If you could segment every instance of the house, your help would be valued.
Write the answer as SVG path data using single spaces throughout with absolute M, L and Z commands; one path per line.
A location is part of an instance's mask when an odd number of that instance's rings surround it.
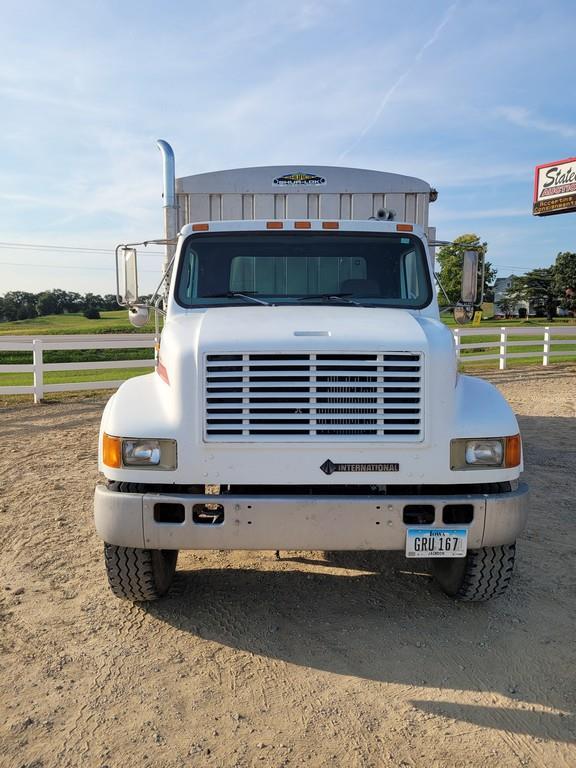
M 495 316 L 518 315 L 520 309 L 525 309 L 528 316 L 530 313 L 530 305 L 528 301 L 520 301 L 513 303 L 509 303 L 505 302 L 505 296 L 512 285 L 514 274 L 507 277 L 497 278 L 494 284 L 494 312 Z

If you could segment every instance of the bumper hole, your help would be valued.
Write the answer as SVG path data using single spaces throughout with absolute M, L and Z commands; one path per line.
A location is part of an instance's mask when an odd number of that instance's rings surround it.
M 434 523 L 435 517 L 435 509 L 434 505 L 424 504 L 416 504 L 412 505 L 406 505 L 403 510 L 403 522 L 408 525 L 413 525 L 430 524 Z
M 224 521 L 224 508 L 222 504 L 216 503 L 200 503 L 193 505 L 192 518 L 194 524 L 201 525 L 221 525 Z
M 185 509 L 184 505 L 175 503 L 156 503 L 154 506 L 154 521 L 160 523 L 179 524 L 185 522 Z
M 474 506 L 471 504 L 449 504 L 444 506 L 443 511 L 443 523 L 448 524 L 467 524 L 473 522 L 474 510 Z

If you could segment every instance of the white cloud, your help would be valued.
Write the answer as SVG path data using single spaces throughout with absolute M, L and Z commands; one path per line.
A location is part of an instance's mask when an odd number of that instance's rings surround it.
M 449 223 L 459 221 L 471 221 L 487 219 L 493 220 L 496 219 L 525 217 L 531 215 L 531 210 L 528 208 L 511 208 L 504 207 L 500 208 L 482 209 L 456 210 L 442 209 L 437 212 L 433 211 L 433 223 Z
M 567 138 L 572 138 L 576 137 L 576 126 L 539 117 L 535 115 L 529 110 L 523 107 L 513 106 L 504 106 L 496 109 L 495 114 L 500 117 L 513 124 L 529 130 L 551 133 Z
M 423 57 L 427 49 L 433 45 L 438 39 L 443 29 L 449 22 L 459 3 L 458 0 L 448 8 L 441 21 L 436 27 L 431 35 L 413 57 L 409 66 L 398 76 L 394 82 L 385 93 L 376 111 L 368 123 L 364 126 L 355 140 L 346 149 L 342 151 L 338 158 L 339 163 L 352 151 L 356 148 L 364 138 L 375 126 L 393 95 L 402 84 L 415 69 Z

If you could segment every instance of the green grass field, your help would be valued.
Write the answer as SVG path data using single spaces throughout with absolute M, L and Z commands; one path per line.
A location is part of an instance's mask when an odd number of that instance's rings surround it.
M 100 320 L 88 320 L 81 314 L 70 314 L 39 317 L 30 320 L 0 323 L 0 338 L 4 335 L 48 335 L 69 334 L 154 333 L 154 322 L 150 322 L 142 329 L 135 330 L 129 323 L 126 310 L 119 310 L 101 313 Z M 553 326 L 576 325 L 576 318 L 558 318 L 551 324 L 545 319 L 530 318 L 526 320 L 483 320 L 480 327 L 486 330 L 486 334 L 468 338 L 479 344 L 499 341 L 499 328 L 505 325 L 511 329 L 509 335 L 512 342 L 509 346 L 509 352 L 524 352 L 525 356 L 508 360 L 508 367 L 520 365 L 538 365 L 542 363 L 541 334 L 536 329 L 549 324 Z M 122 350 L 95 350 L 45 351 L 44 363 L 71 362 L 89 362 L 119 360 L 154 359 L 153 349 L 126 349 Z M 120 380 L 150 372 L 152 367 L 131 369 L 125 368 L 76 371 L 54 371 L 45 373 L 45 384 L 70 382 Z M 498 347 L 481 347 L 469 351 L 463 350 L 460 365 L 462 370 L 498 368 L 498 360 L 475 360 L 465 359 L 475 353 L 498 354 Z M 0 373 L 0 386 L 26 386 L 32 384 L 32 373 Z M 552 363 L 575 362 L 575 357 L 568 354 L 576 352 L 576 337 L 561 336 L 557 339 L 574 340 L 574 344 L 553 346 L 551 349 L 567 353 L 550 359 Z M 32 354 L 27 352 L 0 352 L 0 364 L 32 364 Z M 535 328 L 535 336 L 514 336 L 513 328 Z M 451 315 L 443 315 L 442 319 L 451 328 L 457 327 Z M 473 325 L 461 326 L 461 335 L 466 341 L 466 331 L 475 329 Z M 534 341 L 534 345 L 524 346 L 515 346 L 514 341 Z
M 101 312 L 101 318 L 96 320 L 90 320 L 84 317 L 82 313 L 43 316 L 27 320 L 0 323 L 0 335 L 19 335 L 76 334 L 122 333 L 135 332 L 154 333 L 154 323 L 152 319 L 143 329 L 136 330 L 129 323 L 127 311 L 120 309 L 115 311 Z

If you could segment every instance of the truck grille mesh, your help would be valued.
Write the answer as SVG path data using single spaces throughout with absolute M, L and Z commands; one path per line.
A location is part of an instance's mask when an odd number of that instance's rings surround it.
M 422 392 L 422 359 L 419 353 L 387 352 L 380 353 L 209 354 L 205 358 L 205 439 L 211 441 L 313 441 L 332 440 L 369 441 L 419 441 L 423 439 Z

